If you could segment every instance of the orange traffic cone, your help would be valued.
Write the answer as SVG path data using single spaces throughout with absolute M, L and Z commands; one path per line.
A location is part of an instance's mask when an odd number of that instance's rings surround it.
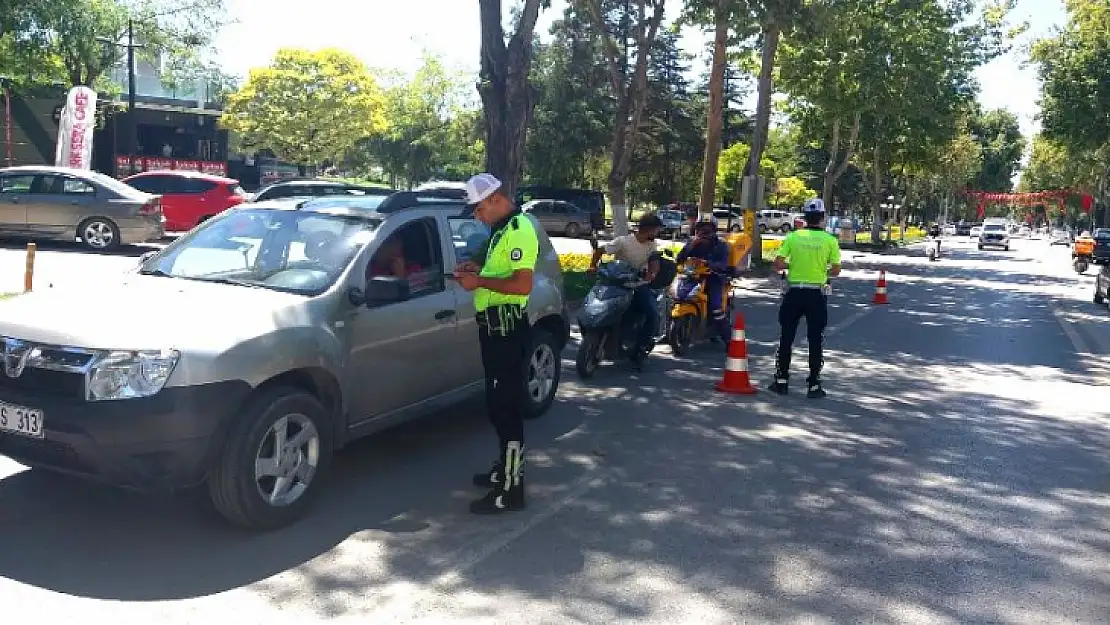
M 885 269 L 880 270 L 880 276 L 876 285 L 875 293 L 871 304 L 884 305 L 889 303 L 887 295 L 887 284 L 886 280 Z
M 742 314 L 736 312 L 736 319 L 729 346 L 725 365 L 725 369 L 722 381 L 715 386 L 717 390 L 725 393 L 749 395 L 757 393 L 757 389 L 752 385 L 749 377 L 745 326 Z

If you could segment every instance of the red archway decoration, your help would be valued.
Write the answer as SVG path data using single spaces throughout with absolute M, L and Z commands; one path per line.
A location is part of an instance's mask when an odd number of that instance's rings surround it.
M 1057 203 L 1062 213 L 1065 208 L 1065 203 L 1068 198 L 1077 195 L 1081 197 L 1082 209 L 1085 213 L 1090 214 L 1094 205 L 1094 199 L 1091 194 L 1069 189 L 1023 193 L 1007 193 L 987 192 L 969 189 L 964 189 L 962 193 L 977 202 L 978 216 L 981 220 L 985 215 L 985 208 L 988 203 L 1003 203 L 1025 205 L 1041 204 L 1049 202 Z

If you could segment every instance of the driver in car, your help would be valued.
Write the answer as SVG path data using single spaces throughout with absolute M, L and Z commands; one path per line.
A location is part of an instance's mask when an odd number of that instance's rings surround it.
M 655 214 L 649 213 L 641 216 L 635 233 L 617 237 L 603 247 L 595 250 L 588 270 L 590 274 L 596 273 L 598 264 L 604 253 L 613 254 L 617 260 L 626 262 L 642 274 L 647 283 L 639 287 L 634 293 L 632 307 L 645 321 L 640 328 L 640 335 L 637 339 L 642 350 L 633 350 L 633 361 L 638 363 L 643 352 L 649 351 L 653 345 L 655 332 L 659 324 L 659 316 L 654 293 L 650 287 L 660 268 L 656 239 L 663 223 Z
M 407 279 L 413 273 L 422 271 L 418 264 L 407 262 L 404 253 L 403 242 L 398 236 L 385 241 L 372 258 L 368 268 L 368 278 L 389 276 Z

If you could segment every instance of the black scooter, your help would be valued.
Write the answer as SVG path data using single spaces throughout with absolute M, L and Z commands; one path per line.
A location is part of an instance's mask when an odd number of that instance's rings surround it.
M 576 357 L 576 370 L 582 380 L 590 379 L 596 372 L 601 362 L 616 362 L 624 358 L 630 359 L 634 356 L 645 357 L 655 345 L 645 350 L 637 341 L 641 325 L 646 322 L 640 314 L 630 314 L 634 291 L 647 283 L 635 268 L 623 261 L 612 261 L 599 265 L 597 275 L 597 283 L 590 289 L 578 314 L 578 322 L 581 338 Z M 663 288 L 657 288 L 656 299 L 657 308 L 660 312 L 660 323 L 654 334 L 657 340 L 663 334 L 664 316 L 670 312 L 670 298 Z M 661 271 L 651 286 L 671 282 L 675 273 L 673 260 L 668 259 L 668 250 L 660 256 Z M 591 245 L 597 249 L 597 239 L 591 239 Z

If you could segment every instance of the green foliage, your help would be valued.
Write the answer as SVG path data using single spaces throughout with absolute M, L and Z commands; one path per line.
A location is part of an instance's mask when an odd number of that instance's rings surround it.
M 335 160 L 347 153 L 359 140 L 384 131 L 387 126 L 384 97 L 376 81 L 362 62 L 350 53 L 334 49 L 326 49 L 314 52 L 289 48 L 279 50 L 270 66 L 252 70 L 244 86 L 229 97 L 221 123 L 224 127 L 237 133 L 244 148 L 271 149 L 278 157 L 293 163 L 315 165 Z
M 1026 143 L 1016 116 L 1007 110 L 1001 109 L 977 114 L 970 122 L 970 134 L 976 136 L 981 149 L 982 161 L 981 166 L 975 178 L 967 181 L 970 186 L 983 191 L 1008 192 L 1013 191 L 1013 180 L 1025 151 Z
M 1110 117 L 1107 113 L 1107 104 L 1110 100 L 1110 23 L 1110 5 L 1104 0 L 1068 0 L 1067 6 L 1069 18 L 1066 27 L 1054 37 L 1038 41 L 1033 48 L 1033 59 L 1038 65 L 1042 85 L 1042 111 L 1044 132 L 1050 137 L 1080 148 L 1097 149 L 1110 142 Z
M 716 182 L 717 188 L 716 193 L 717 201 L 724 203 L 735 203 L 734 192 L 750 158 L 750 146 L 746 144 L 736 144 L 722 151 L 719 159 Z M 760 175 L 770 178 L 774 178 L 775 164 L 765 156 L 761 160 L 761 168 Z
M 120 43 L 125 43 L 129 21 L 132 25 L 138 56 L 150 59 L 160 57 L 194 56 L 212 42 L 223 19 L 223 0 L 188 0 L 184 3 L 161 0 L 20 0 L 16 11 L 7 15 L 6 24 L 0 24 L 0 74 L 14 77 L 26 84 L 48 84 L 60 81 L 68 86 L 81 84 L 112 90 L 106 75 L 125 58 L 126 50 Z
M 462 73 L 448 70 L 437 56 L 425 53 L 422 65 L 410 80 L 398 82 L 385 91 L 385 117 L 389 126 L 385 132 L 367 135 L 358 141 L 347 161 L 362 167 L 377 165 L 394 181 L 403 180 L 411 186 L 430 178 L 455 179 L 471 175 L 480 169 L 484 145 L 479 138 L 480 119 L 478 112 L 466 107 L 466 93 L 470 87 Z
M 817 192 L 807 187 L 805 181 L 795 176 L 787 176 L 775 180 L 773 190 L 770 196 L 770 204 L 775 207 L 788 209 L 800 207 L 806 200 L 817 197 Z

